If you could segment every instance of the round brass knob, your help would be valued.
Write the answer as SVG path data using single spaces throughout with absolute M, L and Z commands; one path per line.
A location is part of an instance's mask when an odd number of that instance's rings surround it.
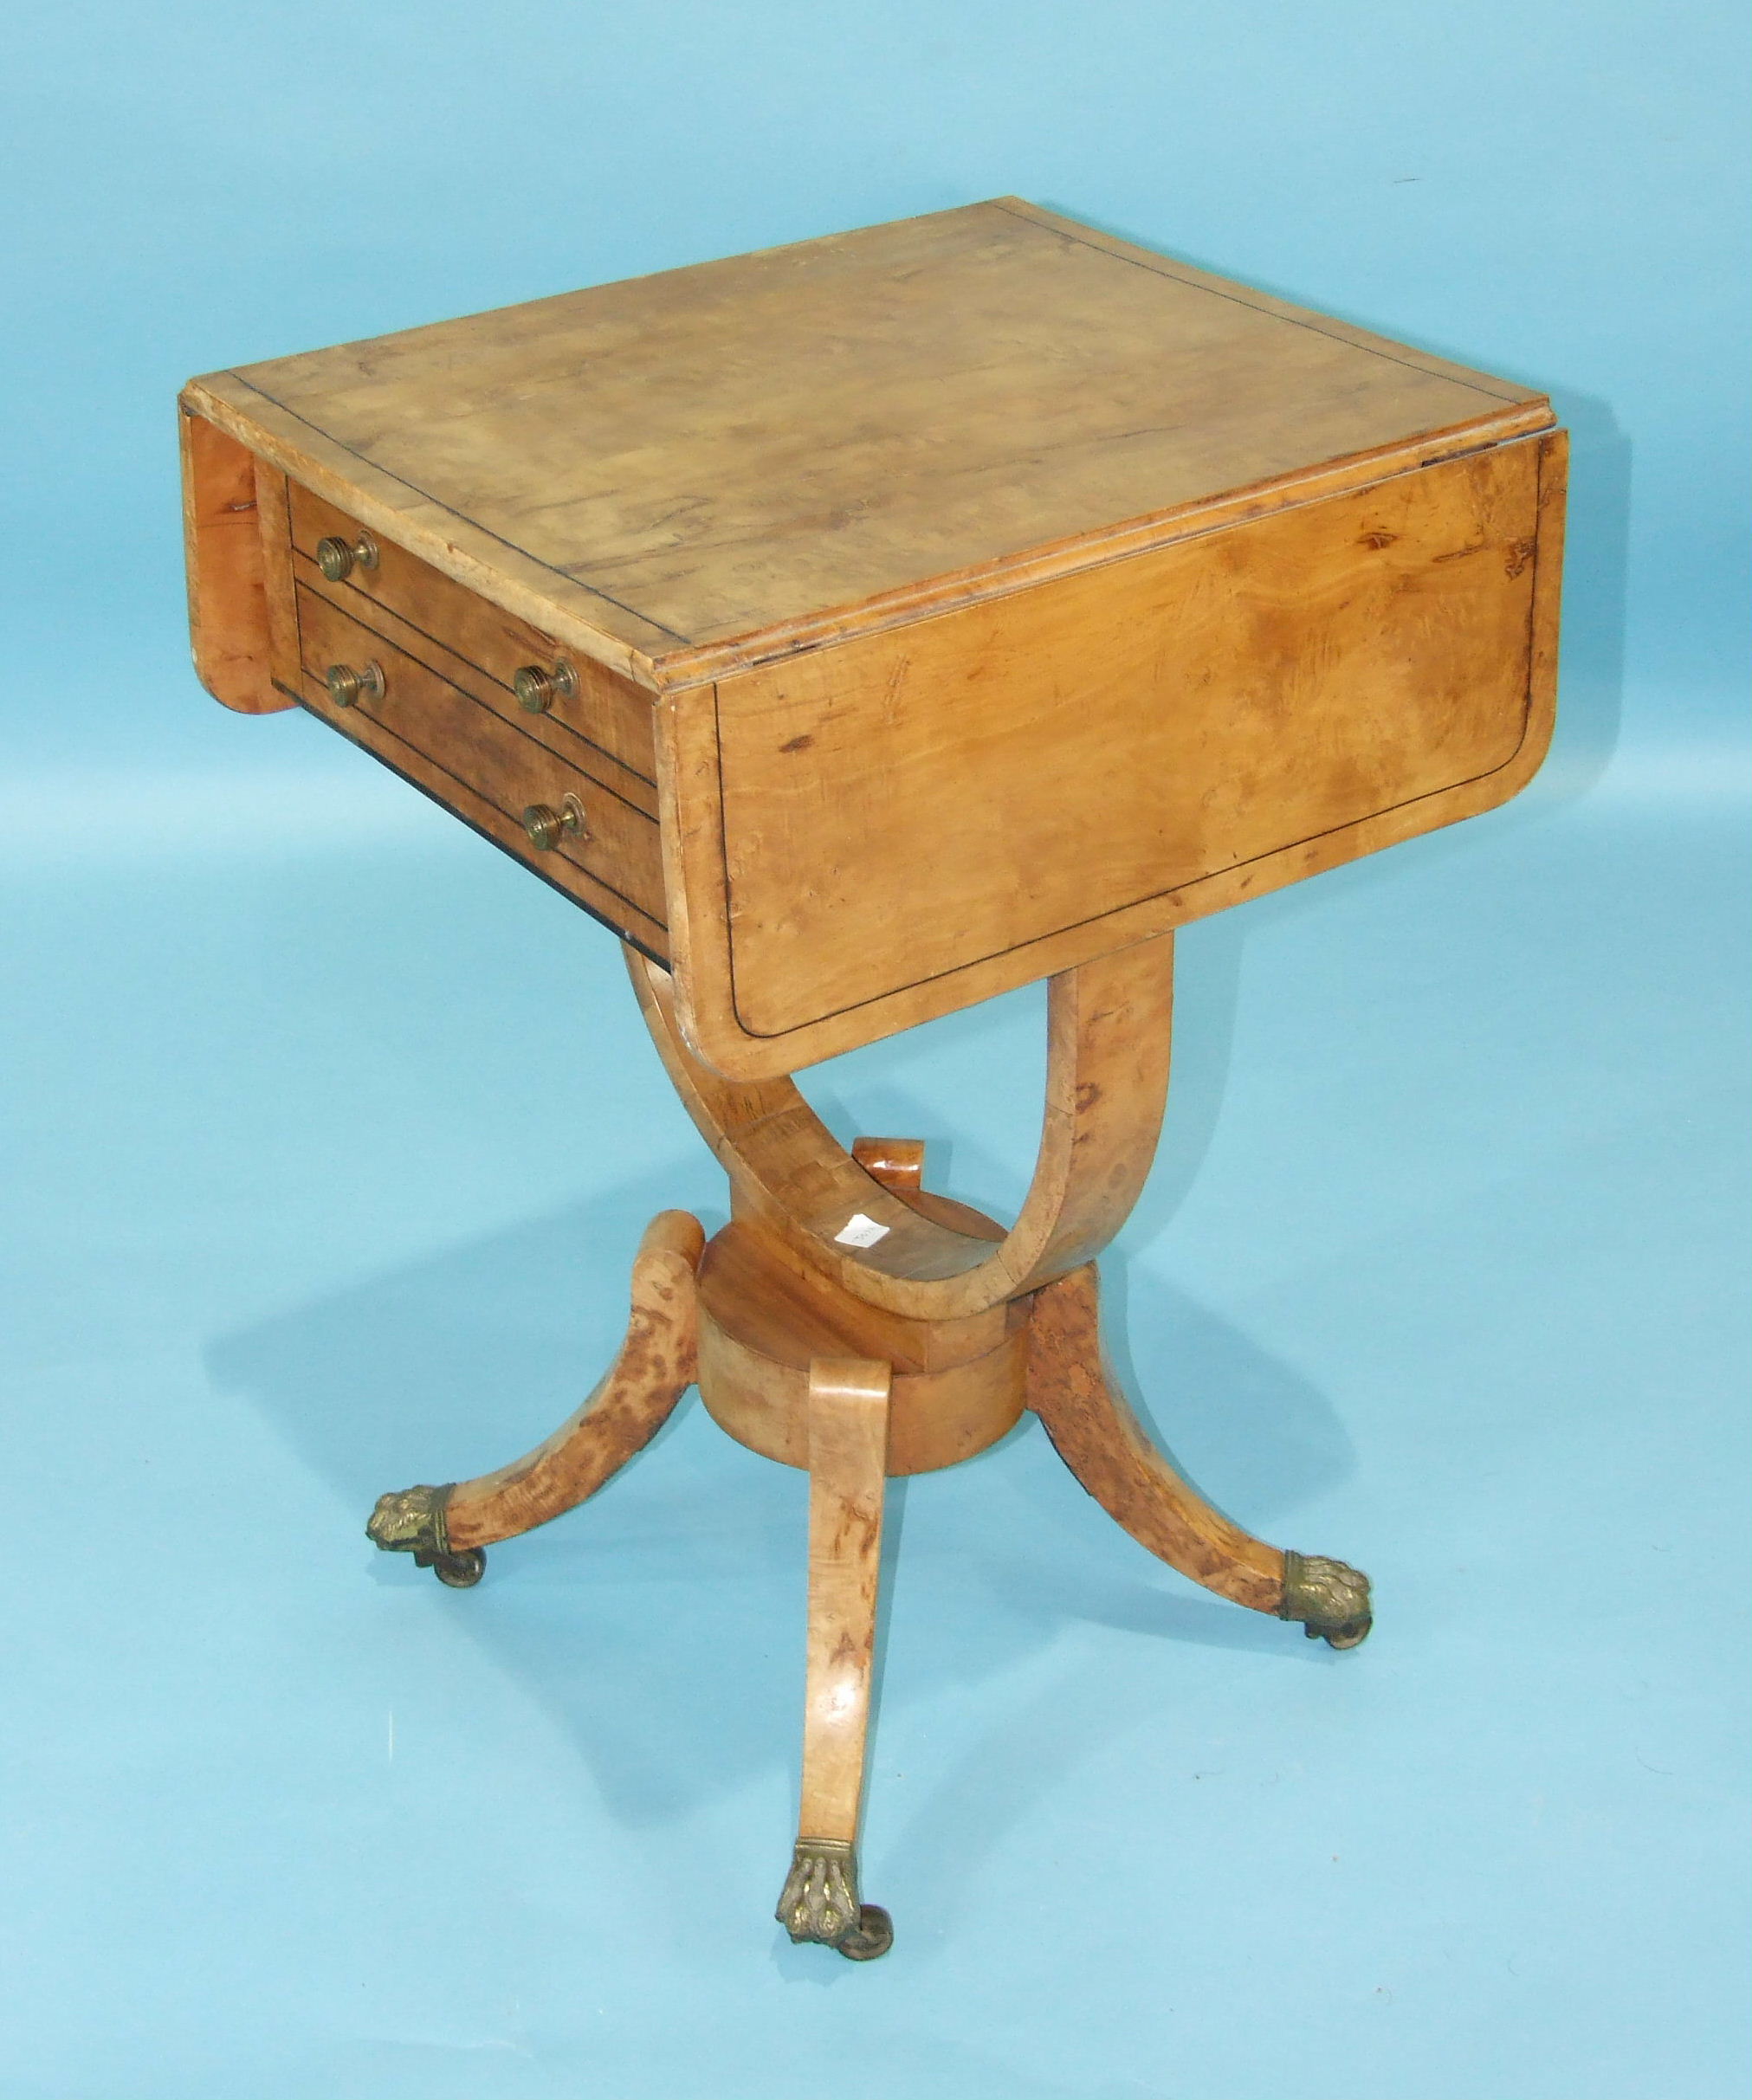
M 544 803 L 528 806 L 523 812 L 522 822 L 531 843 L 540 850 L 552 850 L 566 837 L 583 841 L 590 837 L 581 802 L 576 793 L 567 793 L 558 809 Z
M 550 672 L 536 665 L 525 665 L 514 670 L 512 688 L 520 708 L 533 714 L 544 713 L 557 697 L 574 698 L 579 689 L 575 670 L 570 663 L 562 660 Z
M 378 565 L 378 548 L 370 534 L 362 531 L 354 543 L 331 535 L 319 540 L 315 554 L 319 569 L 326 579 L 335 584 L 345 579 L 355 567 L 373 571 Z
M 379 701 L 385 692 L 385 680 L 381 668 L 374 660 L 358 669 L 344 664 L 329 665 L 325 675 L 325 682 L 331 700 L 337 708 L 351 708 L 361 700 Z

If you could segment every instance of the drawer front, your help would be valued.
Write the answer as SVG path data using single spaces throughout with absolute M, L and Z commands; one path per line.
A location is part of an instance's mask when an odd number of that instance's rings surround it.
M 636 945 L 668 960 L 659 827 L 643 811 L 375 630 L 301 582 L 297 588 L 300 695 L 306 706 L 472 824 Z M 525 811 L 539 806 L 563 814 L 569 797 L 576 801 L 582 825 L 540 848 L 526 826 Z M 337 703 L 326 680 L 336 664 L 360 673 L 374 663 L 381 671 L 382 692 L 364 691 L 352 706 Z
M 318 566 L 318 548 L 326 539 L 355 549 L 365 527 L 296 482 L 288 484 L 289 529 L 295 572 L 301 585 L 371 625 L 415 657 L 433 662 L 443 675 L 525 733 L 597 775 L 656 815 L 656 767 L 651 695 L 587 657 L 564 652 L 553 638 L 488 601 L 398 546 L 371 533 L 376 563 L 353 562 L 342 579 L 331 581 Z M 520 669 L 533 669 L 551 675 L 563 661 L 568 666 L 574 691 L 553 690 L 540 712 L 528 712 L 518 702 L 513 685 Z M 621 767 L 632 778 L 616 778 Z

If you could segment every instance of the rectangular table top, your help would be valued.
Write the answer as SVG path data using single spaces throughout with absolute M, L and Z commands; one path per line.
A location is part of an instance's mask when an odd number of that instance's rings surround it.
M 1548 425 L 1550 409 L 1535 391 L 1466 370 L 1008 198 L 605 286 L 205 377 L 190 400 L 294 474 L 448 570 L 646 684 L 678 685 L 881 624 L 932 598 L 959 603 L 1112 554 L 1117 533 L 1158 543 L 1211 505 L 1246 493 L 1254 513 L 1309 496 L 1343 464 L 1419 443 L 1419 462 Z
M 309 706 L 671 969 L 679 1025 L 703 1062 L 732 1078 L 770 1078 L 1506 801 L 1536 768 L 1551 732 L 1565 454 L 1548 400 L 1007 199 L 534 302 L 193 381 L 184 397 L 197 649 L 222 698 Z

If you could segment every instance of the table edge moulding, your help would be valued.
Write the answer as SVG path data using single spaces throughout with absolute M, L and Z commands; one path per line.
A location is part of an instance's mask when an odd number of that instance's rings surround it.
M 1368 1580 L 1342 1561 L 1266 1544 L 1201 1498 L 1146 1435 L 1103 1355 L 1096 1259 L 1127 1219 L 1148 1175 L 1167 1101 L 1175 928 L 1223 908 L 1505 802 L 1542 761 L 1554 716 L 1567 443 L 1545 397 L 1160 255 L 1011 197 L 197 378 L 180 404 L 190 615 L 197 670 L 213 697 L 242 714 L 306 708 L 614 931 L 658 1056 L 730 1183 L 731 1222 L 710 1239 L 686 1212 L 661 1212 L 634 1255 L 626 1340 L 601 1381 L 534 1451 L 477 1478 L 383 1495 L 369 1535 L 461 1588 L 481 1579 L 486 1548 L 576 1508 L 650 1440 L 690 1386 L 732 1438 L 811 1476 L 799 1825 L 777 1915 L 789 1934 L 870 1961 L 893 1942 L 889 1915 L 862 1898 L 857 1849 L 875 1655 L 885 1479 L 958 1464 L 1033 1413 L 1090 1496 L 1150 1551 L 1214 1593 L 1348 1649 L 1373 1625 Z M 839 1146 L 793 1082 L 811 1063 L 1041 978 L 1049 980 L 1046 1101 L 1033 1180 L 1008 1229 L 925 1186 L 922 1144 L 880 1135 Z

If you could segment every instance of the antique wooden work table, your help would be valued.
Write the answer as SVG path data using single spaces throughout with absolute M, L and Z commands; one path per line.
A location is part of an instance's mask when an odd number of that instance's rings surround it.
M 1504 802 L 1539 766 L 1551 731 L 1566 450 L 1546 399 L 1005 199 L 204 377 L 181 402 L 196 664 L 214 696 L 244 713 L 305 706 L 542 876 L 617 934 L 658 1054 L 730 1180 L 734 1221 L 711 1240 L 682 1212 L 656 1218 L 635 1258 L 626 1343 L 585 1405 L 534 1452 L 485 1477 L 384 1496 L 370 1535 L 462 1586 L 479 1578 L 483 1549 L 573 1508 L 652 1437 L 690 1382 L 733 1437 L 811 1475 L 805 1720 L 799 1835 L 778 1914 L 792 1935 L 868 1959 L 890 1944 L 887 1915 L 859 1899 L 856 1857 L 886 1476 L 947 1466 L 989 1445 L 1031 1407 L 1079 1481 L 1144 1546 L 1217 1593 L 1348 1647 L 1369 1630 L 1368 1583 L 1351 1567 L 1262 1543 L 1203 1501 L 1152 1446 L 1102 1364 L 1094 1258 L 1126 1219 L 1149 1169 L 1167 1094 L 1173 929 L 1185 921 Z M 792 1082 L 797 1069 L 1042 977 L 1050 978 L 1050 1069 L 1038 1166 L 1012 1229 L 923 1188 L 916 1141 L 835 1142 Z

